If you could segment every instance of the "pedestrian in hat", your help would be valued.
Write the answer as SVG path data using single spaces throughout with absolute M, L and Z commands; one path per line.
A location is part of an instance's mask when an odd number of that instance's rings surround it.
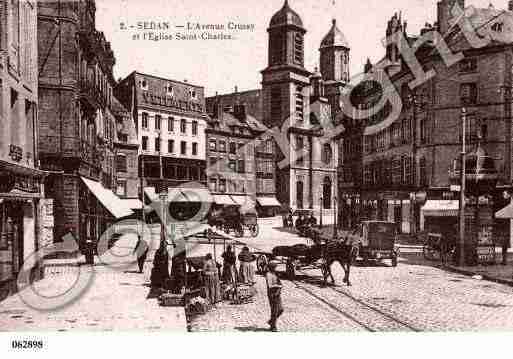
M 136 255 L 138 264 L 139 274 L 143 272 L 144 265 L 146 261 L 148 252 L 149 251 L 149 247 L 145 241 L 141 239 L 141 237 L 139 234 L 138 239 L 138 240 L 134 249 L 134 254 Z
M 271 310 L 270 311 L 271 319 L 267 322 L 270 326 L 270 330 L 274 332 L 277 331 L 276 322 L 283 312 L 283 309 L 281 297 L 281 290 L 282 286 L 279 278 L 276 273 L 277 261 L 271 261 L 268 265 L 268 271 L 265 276 L 266 280 L 268 297 Z

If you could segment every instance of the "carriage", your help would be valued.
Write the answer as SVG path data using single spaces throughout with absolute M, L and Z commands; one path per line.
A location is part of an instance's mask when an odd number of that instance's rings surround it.
M 364 221 L 347 237 L 355 242 L 359 243 L 359 255 L 365 262 L 369 260 L 375 260 L 380 261 L 386 259 L 390 259 L 393 267 L 397 266 L 398 250 L 395 246 L 395 241 L 397 234 L 397 224 L 393 222 L 379 221 Z
M 332 240 L 319 241 L 315 245 L 298 244 L 291 246 L 278 246 L 273 248 L 271 253 L 261 252 L 254 252 L 257 256 L 257 269 L 259 273 L 266 273 L 269 261 L 273 260 L 285 265 L 286 274 L 289 279 L 295 279 L 296 270 L 321 269 L 325 284 L 329 276 L 334 281 L 330 268 L 333 261 L 339 261 L 345 272 L 344 282 L 350 285 L 349 280 L 349 274 L 351 263 L 356 259 L 357 251 L 357 247 L 352 244 L 344 241 Z
M 243 237 L 245 229 L 249 231 L 252 237 L 257 237 L 259 232 L 259 228 L 257 218 L 257 214 L 253 212 L 249 212 L 247 213 L 234 215 L 227 218 L 223 223 L 223 231 L 227 234 L 234 232 L 236 237 Z

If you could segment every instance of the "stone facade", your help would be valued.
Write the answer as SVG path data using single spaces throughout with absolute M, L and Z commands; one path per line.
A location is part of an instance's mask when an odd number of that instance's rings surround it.
M 511 187 L 511 92 L 506 89 L 511 88 L 512 58 L 510 29 L 502 26 L 513 22 L 513 12 L 490 8 L 478 9 L 469 18 L 475 28 L 479 28 L 480 35 L 490 35 L 491 42 L 484 46 L 473 49 L 460 31 L 453 31 L 444 38 L 454 54 L 461 52 L 464 56 L 462 60 L 451 66 L 447 66 L 435 47 L 428 43 L 421 46 L 415 55 L 425 68 L 433 69 L 436 75 L 412 89 L 408 86 L 415 78 L 392 45 L 388 48 L 385 57 L 375 66 L 382 67 L 386 61 L 385 73 L 391 80 L 402 102 L 401 114 L 391 120 L 386 108 L 375 116 L 364 121 L 352 121 L 351 131 L 346 131 L 343 158 L 351 158 L 355 142 L 359 137 L 363 148 L 360 165 L 357 159 L 342 165 L 341 172 L 357 174 L 345 182 L 342 195 L 348 197 L 356 192 L 359 202 L 352 202 L 352 212 L 359 212 L 360 218 L 376 218 L 398 222 L 403 232 L 414 233 L 421 229 L 421 208 L 425 200 L 458 199 L 458 194 L 450 191 L 450 173 L 461 150 L 462 136 L 462 108 L 466 108 L 467 118 L 466 132 L 468 151 L 475 150 L 478 140 L 485 151 L 495 159 L 495 165 L 499 172 L 499 180 L 496 191 L 492 195 L 496 210 L 506 205 L 502 192 Z M 408 35 L 405 22 L 396 14 L 388 21 L 387 35 L 401 31 L 411 46 L 421 36 L 434 31 L 447 31 L 447 10 L 455 4 L 456 0 L 443 0 L 438 3 L 438 26 L 426 25 L 419 36 Z M 366 93 L 359 93 L 361 109 L 372 108 L 380 91 L 371 90 Z M 365 71 L 377 71 L 368 64 Z M 464 1 L 457 0 L 460 6 L 464 6 Z
M 119 82 L 116 88 L 116 94 L 125 107 L 131 109 L 134 120 L 139 146 L 139 170 L 144 180 L 144 187 L 158 187 L 162 177 L 166 188 L 179 187 L 191 182 L 206 187 L 207 183 L 205 171 L 206 165 L 206 136 L 207 116 L 205 110 L 204 88 L 196 85 L 136 72 L 134 72 Z M 162 162 L 162 171 L 159 169 Z
M 113 113 L 113 88 L 115 84 L 112 71 L 115 61 L 113 52 L 103 33 L 96 30 L 95 25 L 96 4 L 93 0 L 38 2 L 38 33 L 39 83 L 39 152 L 42 168 L 53 172 L 46 181 L 49 196 L 55 200 L 55 239 L 60 240 L 66 233 L 72 233 L 82 245 L 86 238 L 97 239 L 115 218 L 109 213 L 86 187 L 81 177 L 99 182 L 107 190 L 115 189 L 116 181 L 114 164 L 115 156 L 114 148 L 116 119 Z
M 0 4 L 0 183 L 0 300 L 10 293 L 17 290 L 16 281 L 18 275 L 22 270 L 24 260 L 34 254 L 52 238 L 46 231 L 52 227 L 51 202 L 45 199 L 43 186 L 44 172 L 39 169 L 37 134 L 38 85 L 37 72 L 37 5 L 35 1 L 5 1 Z M 36 280 L 40 277 L 39 267 L 33 269 Z

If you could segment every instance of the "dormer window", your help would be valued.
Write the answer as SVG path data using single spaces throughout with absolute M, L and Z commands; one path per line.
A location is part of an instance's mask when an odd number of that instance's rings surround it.
M 166 92 L 167 95 L 170 96 L 174 96 L 174 89 L 172 85 L 170 84 L 169 84 L 165 86 Z
M 501 23 L 497 22 L 499 23 L 494 23 L 491 27 L 492 30 L 496 32 L 503 32 L 503 29 L 504 23 L 500 22 Z
M 142 80 L 141 82 L 140 80 L 140 86 L 142 90 L 148 90 L 148 84 L 146 80 Z

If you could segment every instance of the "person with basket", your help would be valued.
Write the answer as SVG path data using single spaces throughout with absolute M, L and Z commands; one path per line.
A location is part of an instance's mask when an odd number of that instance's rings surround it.
M 268 322 L 271 331 L 276 332 L 277 330 L 277 320 L 282 314 L 284 310 L 282 305 L 281 292 L 282 287 L 281 282 L 276 272 L 276 268 L 278 263 L 275 261 L 270 261 L 268 265 L 268 271 L 265 276 L 267 286 L 267 290 L 268 298 L 270 306 L 270 314 L 271 316 Z

